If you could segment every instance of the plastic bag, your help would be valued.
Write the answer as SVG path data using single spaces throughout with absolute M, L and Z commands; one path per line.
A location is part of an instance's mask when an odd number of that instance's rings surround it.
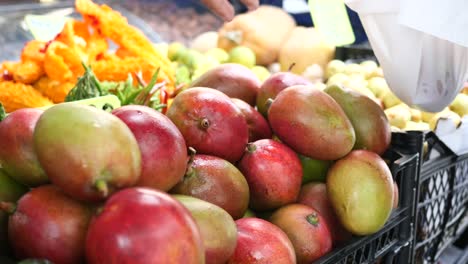
M 392 90 L 401 100 L 409 105 L 430 112 L 438 112 L 450 104 L 463 87 L 464 82 L 468 80 L 468 0 L 451 0 L 450 2 L 439 0 L 345 0 L 346 4 L 352 9 L 358 13 L 375 54 L 383 69 L 385 77 Z

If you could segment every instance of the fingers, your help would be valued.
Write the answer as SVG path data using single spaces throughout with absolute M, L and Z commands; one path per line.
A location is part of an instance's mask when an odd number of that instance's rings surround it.
M 242 3 L 251 11 L 256 9 L 257 7 L 258 9 L 259 4 L 259 0 L 241 0 Z
M 221 17 L 223 20 L 228 21 L 232 20 L 235 14 L 234 9 L 230 3 L 226 0 L 201 0 L 201 2 L 205 5 L 213 12 L 217 15 Z M 248 0 L 249 2 L 256 2 L 256 0 Z M 243 0 L 243 1 L 247 1 L 247 0 Z

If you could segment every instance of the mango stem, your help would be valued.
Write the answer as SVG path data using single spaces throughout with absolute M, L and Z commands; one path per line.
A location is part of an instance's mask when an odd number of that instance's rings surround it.
M 188 149 L 189 159 L 188 164 L 190 165 L 193 161 L 194 158 L 196 154 L 196 150 L 192 147 L 189 147 Z
M 0 210 L 1 210 L 10 215 L 14 213 L 15 212 L 17 207 L 16 204 L 15 204 L 11 202 L 7 202 L 1 201 L 0 204 Z
M 251 143 L 248 143 L 246 147 L 246 151 L 249 153 L 252 153 L 256 151 L 256 147 L 255 144 Z
M 96 180 L 94 186 L 97 190 L 103 197 L 107 197 L 109 193 L 109 191 L 108 186 L 106 181 L 102 179 L 98 179 L 100 180 Z
M 316 213 L 312 213 L 312 214 L 306 216 L 306 220 L 311 224 L 316 227 L 319 223 L 319 219 L 317 214 Z
M 274 101 L 274 99 L 270 98 L 268 98 L 265 103 L 265 105 L 267 113 L 268 113 L 268 111 L 270 107 Z

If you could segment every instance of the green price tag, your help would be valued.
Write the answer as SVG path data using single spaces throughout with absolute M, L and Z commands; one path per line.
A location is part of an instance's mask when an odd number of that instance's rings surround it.
M 33 36 L 37 40 L 44 41 L 48 41 L 54 39 L 57 34 L 61 32 L 63 28 L 65 23 L 69 18 L 65 16 L 51 15 L 34 15 L 30 14 L 25 16 L 25 22 Z
M 314 23 L 314 27 L 323 34 L 326 41 L 335 46 L 341 46 L 351 44 L 355 42 L 355 36 L 345 7 L 344 0 L 309 0 L 308 2 L 312 18 Z

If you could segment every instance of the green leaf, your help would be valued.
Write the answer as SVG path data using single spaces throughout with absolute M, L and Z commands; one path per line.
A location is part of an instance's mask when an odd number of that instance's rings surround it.
M 146 88 L 147 89 L 151 90 L 154 86 L 156 84 L 158 75 L 159 75 L 160 69 L 159 67 L 153 75 L 151 79 Z
M 164 108 L 167 107 L 167 104 L 158 104 L 152 107 L 152 108 L 158 111 L 159 111 Z
M 99 81 L 95 75 L 91 68 L 82 63 L 85 70 L 85 73 L 79 78 L 77 83 L 73 89 L 68 93 L 65 99 L 65 102 L 75 101 L 80 100 L 92 98 L 101 96 L 109 94 L 103 90 Z
M 2 103 L 0 101 L 0 122 L 6 118 L 6 112 L 4 108 Z
M 116 89 L 116 94 L 115 94 L 119 99 L 121 101 L 122 105 L 126 105 L 124 104 L 125 102 L 125 96 L 121 90 L 119 88 L 117 91 Z
M 124 82 L 99 82 L 99 81 L 93 72 L 91 68 L 83 64 L 85 72 L 78 80 L 78 81 L 74 88 L 70 91 L 65 100 L 66 102 L 82 100 L 99 97 L 107 95 L 115 95 L 122 105 L 129 105 L 133 104 L 138 105 L 145 105 L 153 108 L 157 110 L 165 107 L 161 103 L 159 97 L 159 91 L 166 83 L 157 83 L 157 79 L 159 74 L 160 68 L 153 75 L 150 81 L 147 85 L 139 79 L 139 84 L 135 86 L 133 85 L 134 81 L 131 74 L 129 74 L 127 80 Z
M 139 88 L 138 87 L 134 87 L 133 84 L 133 79 L 131 74 L 129 74 L 127 78 L 127 79 L 123 85 L 123 89 L 127 91 L 130 91 L 135 88 Z
M 102 88 L 103 93 L 109 93 L 109 91 L 114 89 L 122 83 L 118 82 L 102 81 L 104 82 L 99 82 L 100 84 L 101 90 Z
M 135 90 L 130 92 L 129 93 L 126 98 L 125 104 L 126 103 L 127 105 L 131 104 L 134 104 L 137 96 L 139 95 L 142 89 L 140 88 L 135 88 Z
M 158 75 L 159 75 L 160 68 L 158 68 L 156 72 L 153 75 L 151 79 L 151 80 L 146 87 L 142 89 L 142 90 L 137 96 L 134 100 L 134 103 L 137 104 L 143 105 L 147 105 L 147 101 L 148 103 L 150 99 L 157 91 L 152 91 L 156 84 Z

